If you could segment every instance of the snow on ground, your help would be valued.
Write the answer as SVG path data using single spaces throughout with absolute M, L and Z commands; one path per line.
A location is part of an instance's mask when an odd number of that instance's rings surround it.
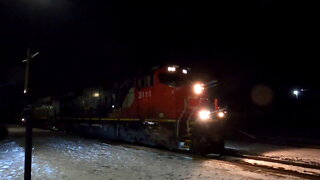
M 119 144 L 109 144 L 96 140 L 72 136 L 59 133 L 50 133 L 46 131 L 37 130 L 34 134 L 34 141 L 32 175 L 33 179 L 54 179 L 69 180 L 74 179 L 78 180 L 113 179 L 300 179 L 296 177 L 263 170 L 259 168 L 240 166 L 230 163 L 222 161 L 185 155 L 166 151 L 149 148 L 141 148 L 138 146 L 126 146 Z M 24 157 L 23 132 L 18 135 L 21 129 L 13 129 L 11 138 L 4 141 L 0 141 L 0 179 L 23 179 Z
M 320 167 L 320 148 L 296 147 L 285 146 L 275 145 L 265 144 L 234 141 L 228 141 L 226 144 L 226 148 L 241 151 L 245 154 L 257 155 L 258 156 L 270 158 L 277 160 L 287 161 L 297 163 L 316 165 Z

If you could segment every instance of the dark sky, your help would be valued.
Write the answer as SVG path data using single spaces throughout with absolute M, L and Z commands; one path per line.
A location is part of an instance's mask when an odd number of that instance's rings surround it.
M 31 65 L 31 82 L 32 94 L 39 97 L 98 84 L 107 79 L 114 79 L 146 67 L 171 63 L 186 65 L 193 69 L 193 73 L 199 74 L 205 79 L 218 79 L 220 89 L 213 89 L 212 94 L 220 94 L 222 103 L 228 105 L 234 126 L 249 125 L 260 131 L 262 127 L 270 126 L 272 129 L 276 127 L 302 127 L 315 128 L 316 132 L 320 132 L 317 128 L 320 89 L 318 83 L 319 61 L 319 29 L 318 6 L 302 1 L 283 1 L 265 0 L 233 1 L 227 0 L 204 3 L 196 1 L 190 2 L 159 1 L 139 2 L 133 1 L 126 3 L 118 1 L 96 0 L 0 0 L 0 105 L 4 107 L 16 103 L 23 88 L 24 66 L 21 62 L 26 56 L 27 47 L 31 47 L 34 52 L 40 52 Z M 297 101 L 290 92 L 294 88 L 308 89 Z M 272 97 L 270 102 L 264 105 L 259 104 L 268 98 Z
M 41 94 L 49 94 L 53 92 L 74 87 L 90 85 L 107 78 L 111 78 L 118 74 L 149 66 L 169 63 L 184 64 L 222 82 L 228 82 L 226 92 L 234 91 L 241 86 L 247 86 L 244 91 L 249 90 L 256 84 L 266 84 L 275 90 L 295 86 L 308 88 L 313 87 L 318 68 L 315 64 L 319 57 L 317 50 L 319 28 L 316 13 L 316 6 L 294 1 L 281 2 L 268 0 L 234 1 L 216 1 L 210 3 L 186 2 L 136 2 L 122 3 L 118 1 L 70 0 L 0 0 L 0 66 L 1 74 L 0 83 L 4 86 L 7 82 L 23 83 L 23 65 L 21 61 L 25 56 L 27 47 L 31 47 L 34 52 L 39 51 L 40 55 L 34 59 L 32 72 L 33 84 L 35 91 Z

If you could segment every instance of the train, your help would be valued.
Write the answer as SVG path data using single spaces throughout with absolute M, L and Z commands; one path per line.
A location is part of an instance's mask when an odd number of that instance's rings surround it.
M 193 152 L 202 154 L 215 153 L 222 153 L 224 149 L 224 135 L 227 116 L 227 109 L 220 107 L 218 98 L 210 99 L 209 94 L 210 89 L 215 87 L 218 81 L 212 81 L 208 83 L 193 81 L 190 68 L 184 68 L 177 65 L 168 65 L 170 66 L 154 67 L 139 75 L 127 78 L 102 86 L 96 86 L 66 93 L 58 97 L 50 96 L 39 99 L 32 105 L 32 111 L 27 119 L 32 119 L 34 126 L 55 130 L 60 130 L 102 138 L 113 140 L 118 140 L 132 143 L 165 148 L 172 150 L 187 150 Z

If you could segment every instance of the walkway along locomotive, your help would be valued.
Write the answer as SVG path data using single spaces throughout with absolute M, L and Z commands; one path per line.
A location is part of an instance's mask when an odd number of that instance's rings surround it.
M 123 140 L 127 142 L 155 146 L 159 146 L 171 149 L 187 149 L 199 153 L 221 152 L 224 147 L 223 135 L 226 116 L 226 109 L 220 108 L 217 99 L 213 100 L 208 100 L 208 88 L 214 86 L 215 82 L 208 84 L 190 81 L 190 77 L 189 69 L 184 69 L 177 66 L 166 66 L 168 67 L 155 68 L 151 71 L 141 76 L 122 81 L 107 88 L 98 87 L 85 89 L 80 92 L 70 93 L 59 98 L 49 97 L 41 99 L 34 105 L 32 114 L 35 125 L 50 128 L 60 129 L 68 131 L 116 140 Z

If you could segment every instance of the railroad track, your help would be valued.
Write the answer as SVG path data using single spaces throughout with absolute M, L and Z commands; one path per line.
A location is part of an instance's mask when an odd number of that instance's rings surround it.
M 204 156 L 193 154 L 189 151 L 180 150 L 176 151 L 170 151 L 166 149 L 151 147 L 141 146 L 132 144 L 122 143 L 117 144 L 127 148 L 131 148 L 143 150 L 148 150 L 152 149 L 152 151 L 159 151 L 159 153 L 165 151 L 165 152 L 183 154 L 189 156 L 190 158 L 201 159 L 214 159 L 223 161 L 228 162 L 234 164 L 239 164 L 240 166 L 244 166 L 248 168 L 259 168 L 273 172 L 288 175 L 309 179 L 315 179 L 320 180 L 320 165 L 307 164 L 303 163 L 282 160 L 272 159 L 273 158 L 264 157 L 256 155 L 252 155 L 242 152 L 230 149 L 226 149 L 223 155 L 215 154 L 211 154 Z
M 238 151 L 227 149 L 226 148 L 225 154 L 224 154 L 220 156 L 213 155 L 208 155 L 207 157 L 221 160 L 236 163 L 257 167 L 273 170 L 284 174 L 288 174 L 304 178 L 311 179 L 320 179 L 320 166 L 311 164 L 300 163 L 288 161 L 280 160 L 273 159 L 265 157 L 244 154 Z
M 309 179 L 320 179 L 320 166 L 309 164 L 300 163 L 288 161 L 278 160 L 260 156 L 254 155 L 249 155 L 235 150 L 227 149 L 223 155 L 215 154 L 211 154 L 204 156 L 193 154 L 189 151 L 169 151 L 165 149 L 161 149 L 150 147 L 141 146 L 126 144 L 127 145 L 120 144 L 123 146 L 128 148 L 132 148 L 148 150 L 152 149 L 152 151 L 165 151 L 171 153 L 171 152 L 181 154 L 187 155 L 191 158 L 200 159 L 214 159 L 223 161 L 242 166 L 249 168 L 260 168 L 265 170 L 282 174 L 289 175 Z

